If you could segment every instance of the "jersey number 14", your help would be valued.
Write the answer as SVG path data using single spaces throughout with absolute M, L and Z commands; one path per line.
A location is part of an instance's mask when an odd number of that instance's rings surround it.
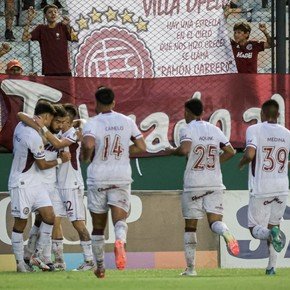
M 115 159 L 120 159 L 124 151 L 124 149 L 122 146 L 121 142 L 121 138 L 120 136 L 116 134 L 114 138 L 113 142 L 111 142 L 111 137 L 110 135 L 106 135 L 104 138 L 104 147 L 102 155 L 102 160 L 107 160 L 109 155 L 114 155 L 115 157 Z

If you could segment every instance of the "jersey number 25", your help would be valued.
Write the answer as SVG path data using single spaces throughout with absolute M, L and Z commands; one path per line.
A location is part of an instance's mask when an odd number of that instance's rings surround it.
M 217 147 L 214 145 L 207 145 L 206 147 L 203 145 L 198 145 L 193 149 L 193 153 L 197 154 L 197 158 L 192 167 L 192 170 L 196 170 L 200 171 L 206 169 L 210 170 L 214 170 L 215 168 L 215 160 L 217 151 Z

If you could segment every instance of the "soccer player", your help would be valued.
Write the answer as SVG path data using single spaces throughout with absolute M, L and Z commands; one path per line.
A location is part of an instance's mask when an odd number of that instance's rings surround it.
M 39 238 L 37 243 L 35 252 L 31 258 L 31 263 L 46 271 L 50 268 L 43 262 L 42 256 L 44 247 L 49 244 L 51 236 L 52 226 L 54 222 L 54 214 L 48 191 L 44 183 L 44 176 L 42 171 L 56 166 L 70 159 L 70 153 L 62 153 L 60 157 L 50 161 L 45 160 L 44 146 L 41 138 L 37 131 L 21 122 L 15 128 L 13 139 L 13 150 L 14 156 L 10 173 L 8 186 L 11 198 L 11 210 L 14 221 L 11 240 L 12 240 L 12 247 L 16 260 L 18 272 L 29 272 L 31 268 L 24 262 L 23 251 L 23 232 L 26 226 L 28 217 L 31 212 L 37 210 L 43 221 L 39 230 Z M 52 105 L 44 101 L 40 101 L 36 106 L 34 115 L 42 117 L 46 126 L 49 126 L 55 114 L 55 110 Z
M 59 217 L 66 217 L 66 212 L 63 208 L 63 203 L 56 189 L 56 167 L 54 167 L 43 171 L 44 176 L 45 174 L 44 182 L 49 193 L 50 199 L 51 199 L 56 218 L 54 224 L 55 224 Z M 30 265 L 30 259 L 35 249 L 36 244 L 39 232 L 39 228 L 42 221 L 40 215 L 36 214 L 35 221 L 29 233 L 29 237 L 27 246 L 25 248 L 24 255 L 24 259 L 27 264 Z M 67 113 L 62 105 L 58 104 L 54 104 L 53 106 L 55 110 L 55 115 L 49 127 L 50 132 L 57 136 L 62 129 L 64 122 L 66 121 Z M 45 159 L 49 161 L 57 158 L 58 154 L 58 150 L 45 140 L 45 144 L 44 148 L 45 152 Z M 22 112 L 18 112 L 18 116 L 22 122 L 35 129 L 36 130 L 41 132 L 41 127 L 39 127 L 33 118 Z M 54 266 L 51 260 L 51 241 L 50 244 L 45 247 L 43 253 L 44 263 L 50 267 L 50 271 L 54 271 Z M 52 237 L 53 239 L 56 234 L 53 226 Z
M 83 134 L 83 160 L 90 163 L 87 173 L 88 199 L 88 206 L 92 219 L 93 226 L 92 239 L 93 252 L 97 263 L 97 267 L 94 272 L 99 279 L 105 277 L 104 252 L 104 243 L 105 245 L 104 231 L 106 226 L 109 208 L 111 210 L 112 218 L 114 226 L 116 242 L 114 247 L 116 267 L 120 270 L 124 269 L 126 265 L 126 257 L 125 248 L 128 227 L 126 221 L 130 208 L 131 170 L 129 154 L 137 154 L 146 151 L 146 145 L 141 133 L 132 119 L 120 113 L 113 111 L 115 103 L 112 89 L 105 87 L 100 87 L 96 92 L 96 109 L 97 115 L 89 119 L 84 127 Z M 134 144 L 130 145 L 131 139 Z
M 73 122 L 77 114 L 77 110 L 73 104 L 64 104 L 63 106 L 67 113 L 62 131 L 61 138 L 59 138 L 48 131 L 45 134 L 46 139 L 51 143 L 53 147 L 70 153 L 72 157 L 70 162 L 60 165 L 57 170 L 57 184 L 58 194 L 62 201 L 61 207 L 77 231 L 80 239 L 80 244 L 82 248 L 84 256 L 84 262 L 75 270 L 80 271 L 85 271 L 90 270 L 96 266 L 93 260 L 93 258 L 91 238 L 85 223 L 85 209 L 83 201 L 84 191 L 84 186 L 79 159 L 81 142 L 79 140 L 77 131 L 73 126 Z M 63 254 L 63 236 L 61 228 L 61 218 L 64 215 L 59 215 L 55 220 L 53 231 L 52 249 L 55 257 L 55 268 L 58 269 L 64 270 L 65 266 Z M 37 120 L 40 126 L 43 126 L 40 120 Z
M 277 124 L 277 119 L 279 115 L 279 104 L 274 100 L 268 100 L 262 105 L 261 116 L 262 123 L 250 126 L 247 130 L 246 135 L 246 149 L 244 154 L 239 163 L 239 168 L 242 169 L 246 164 L 250 163 L 249 170 L 249 179 L 248 184 L 250 197 L 248 211 L 248 226 L 251 233 L 254 238 L 267 241 L 269 249 L 269 258 L 268 265 L 266 269 L 266 275 L 274 275 L 275 271 L 277 256 L 277 252 L 281 251 L 285 245 L 285 237 L 280 229 L 280 225 L 286 206 L 289 190 L 288 167 L 288 159 L 290 147 L 290 131 L 284 127 Z
M 176 148 L 166 148 L 167 153 L 174 155 L 187 156 L 188 159 L 184 175 L 184 187 L 182 195 L 182 210 L 185 223 L 184 244 L 187 269 L 180 275 L 193 276 L 197 275 L 195 268 L 195 261 L 197 241 L 197 237 L 196 233 L 198 220 L 203 218 L 204 214 L 206 213 L 211 230 L 224 238 L 230 253 L 236 257 L 239 253 L 239 246 L 236 240 L 222 220 L 223 214 L 223 191 L 226 187 L 223 185 L 220 164 L 234 156 L 235 152 L 229 141 L 218 127 L 202 120 L 203 110 L 203 103 L 198 99 L 194 98 L 185 103 L 185 114 L 186 126 L 180 131 L 180 146 Z M 220 155 L 220 148 L 223 152 Z

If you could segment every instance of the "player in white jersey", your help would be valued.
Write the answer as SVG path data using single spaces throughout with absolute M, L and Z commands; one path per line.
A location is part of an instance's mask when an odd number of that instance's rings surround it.
M 97 116 L 90 118 L 84 127 L 83 134 L 83 159 L 87 162 L 91 161 L 87 171 L 88 201 L 88 208 L 91 214 L 93 226 L 92 239 L 93 251 L 97 264 L 97 268 L 94 272 L 98 278 L 103 278 L 105 274 L 104 261 L 104 246 L 105 242 L 104 233 L 107 221 L 108 211 L 110 207 L 115 231 L 115 257 L 116 267 L 121 270 L 125 268 L 126 264 L 126 255 L 124 246 L 126 242 L 127 232 L 128 227 L 126 221 L 127 216 L 130 209 L 130 186 L 132 181 L 129 154 L 140 153 L 146 151 L 146 145 L 141 133 L 133 120 L 128 117 L 113 110 L 115 104 L 114 97 L 114 93 L 110 88 L 100 87 L 96 93 L 96 108 Z M 131 139 L 133 143 L 131 146 Z
M 180 146 L 176 148 L 167 148 L 166 152 L 173 155 L 187 156 L 188 159 L 184 175 L 184 187 L 182 195 L 182 210 L 185 221 L 184 246 L 187 269 L 180 275 L 192 276 L 196 276 L 195 265 L 195 260 L 197 241 L 196 233 L 198 220 L 203 218 L 205 212 L 212 231 L 224 237 L 229 251 L 232 255 L 237 256 L 239 253 L 239 246 L 233 235 L 230 232 L 226 224 L 222 222 L 223 212 L 223 191 L 225 187 L 223 184 L 220 163 L 225 161 L 234 156 L 235 152 L 229 141 L 218 127 L 202 120 L 203 108 L 202 102 L 198 99 L 191 99 L 185 103 L 185 119 L 187 123 L 180 133 Z M 223 152 L 220 155 L 220 148 Z
M 50 199 L 51 199 L 55 215 L 55 223 L 59 216 L 60 217 L 66 217 L 66 212 L 63 208 L 63 203 L 61 199 L 59 194 L 56 189 L 56 167 L 55 167 L 42 171 L 44 175 L 44 182 L 49 193 Z M 40 215 L 36 214 L 35 217 L 35 221 L 29 233 L 29 237 L 27 245 L 24 252 L 24 259 L 27 264 L 30 265 L 30 258 L 34 252 L 38 236 L 39 236 L 39 228 L 41 224 L 42 220 Z M 49 127 L 50 132 L 57 136 L 62 129 L 64 122 L 66 121 L 67 113 L 61 104 L 54 104 L 53 106 L 55 110 L 55 115 Z M 35 121 L 36 117 L 32 117 L 20 111 L 18 114 L 19 119 L 26 124 L 36 130 L 41 132 L 41 128 Z M 45 159 L 48 161 L 56 159 L 58 154 L 58 149 L 57 149 L 45 140 L 44 148 L 45 152 Z M 46 247 L 44 248 L 43 255 L 44 261 L 46 265 L 50 267 L 50 271 L 54 271 L 54 266 L 51 260 L 51 243 Z M 54 225 L 52 233 L 52 239 L 56 239 L 60 236 L 62 239 L 62 232 L 60 227 L 61 234 L 56 230 Z
M 266 275 L 271 275 L 275 274 L 275 270 L 277 257 L 277 252 L 281 251 L 285 245 L 285 237 L 279 226 L 285 210 L 289 191 L 288 166 L 288 159 L 290 148 L 290 131 L 277 123 L 279 112 L 279 104 L 274 100 L 268 100 L 262 105 L 261 116 L 262 123 L 250 126 L 247 130 L 246 135 L 246 150 L 239 164 L 241 170 L 246 164 L 250 163 L 249 170 L 249 180 L 248 184 L 250 197 L 248 211 L 248 226 L 251 233 L 254 238 L 262 240 L 267 240 L 269 249 L 269 261 L 266 270 Z
M 59 158 L 49 161 L 45 160 L 44 146 L 41 138 L 37 131 L 29 127 L 20 122 L 15 129 L 13 139 L 13 150 L 14 156 L 8 184 L 11 198 L 11 211 L 14 218 L 14 223 L 12 233 L 12 247 L 17 263 L 17 271 L 22 272 L 31 271 L 24 261 L 23 250 L 23 232 L 26 226 L 28 217 L 31 212 L 37 210 L 41 216 L 43 221 L 39 231 L 39 239 L 37 243 L 35 252 L 31 259 L 31 263 L 45 270 L 49 269 L 43 261 L 42 256 L 44 247 L 49 244 L 54 218 L 54 214 L 48 191 L 45 189 L 42 171 L 56 166 L 70 159 L 70 154 L 65 153 Z M 44 101 L 40 101 L 36 106 L 35 111 L 35 115 L 42 117 L 46 125 L 49 126 L 54 116 L 55 111 L 52 105 Z
M 73 126 L 73 122 L 77 114 L 77 110 L 73 104 L 62 104 L 67 113 L 64 125 L 62 129 L 62 134 L 60 139 L 48 132 L 44 135 L 54 147 L 66 152 L 70 152 L 71 156 L 70 162 L 60 165 L 57 170 L 57 187 L 59 195 L 62 201 L 61 207 L 79 234 L 80 244 L 83 250 L 84 258 L 84 262 L 75 270 L 82 271 L 93 269 L 95 265 L 93 259 L 91 239 L 90 235 L 86 227 L 85 220 L 85 209 L 83 201 L 84 193 L 84 184 L 82 176 L 79 158 L 81 142 L 79 140 L 77 131 Z M 57 235 L 53 237 L 52 246 L 55 259 L 55 268 L 64 268 L 63 245 L 63 235 L 61 229 L 61 216 L 56 217 L 53 232 Z M 38 120 L 39 125 L 42 126 L 41 120 Z

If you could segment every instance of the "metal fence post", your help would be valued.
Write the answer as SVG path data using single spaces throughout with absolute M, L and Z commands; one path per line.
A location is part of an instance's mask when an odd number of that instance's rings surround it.
M 285 74 L 286 72 L 286 0 L 280 0 L 276 1 L 276 69 L 277 67 L 276 72 L 277 73 Z

